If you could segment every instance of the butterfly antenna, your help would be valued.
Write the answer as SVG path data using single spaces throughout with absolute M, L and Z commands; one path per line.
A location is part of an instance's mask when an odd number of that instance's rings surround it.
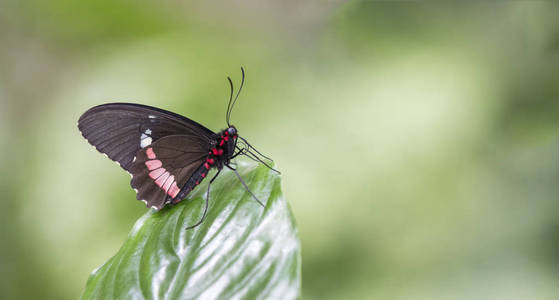
M 233 84 L 231 79 L 229 78 L 231 77 L 227 77 L 228 80 L 230 85 L 230 98 L 228 103 L 228 107 L 226 113 L 226 121 L 228 125 L 229 127 L 230 125 L 230 121 L 229 123 L 230 117 L 231 107 L 233 96 Z
M 228 107 L 228 118 L 230 117 L 232 110 L 242 89 L 244 85 L 245 77 L 245 72 L 243 67 L 241 67 L 242 77 L 241 83 L 238 91 L 230 107 Z
M 240 175 L 235 169 L 228 166 L 226 166 L 234 172 L 244 187 L 257 202 L 263 207 L 265 207 L 265 206 L 252 192 L 248 187 L 244 181 L 241 177 Z
M 199 221 L 195 224 L 186 228 L 186 230 L 192 229 L 202 224 L 206 217 L 206 216 L 208 209 L 209 200 L 210 194 L 210 188 L 211 184 L 217 177 L 221 171 L 222 170 L 218 170 L 218 171 L 210 181 L 208 184 L 207 193 L 203 215 Z

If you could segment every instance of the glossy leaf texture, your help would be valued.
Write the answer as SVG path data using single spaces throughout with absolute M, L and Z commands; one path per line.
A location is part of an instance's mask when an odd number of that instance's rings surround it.
M 164 208 L 160 211 L 150 210 L 138 220 L 121 249 L 101 267 L 93 271 L 88 280 L 81 299 L 295 299 L 300 297 L 301 267 L 300 243 L 294 219 L 281 190 L 280 177 L 264 166 L 240 162 L 237 169 L 253 193 L 267 204 L 265 208 L 259 205 L 244 188 L 231 170 L 224 170 L 211 186 L 209 210 L 206 220 L 197 228 L 186 230 L 188 226 L 196 223 L 202 214 L 208 182 L 203 183 L 186 199 L 174 206 Z

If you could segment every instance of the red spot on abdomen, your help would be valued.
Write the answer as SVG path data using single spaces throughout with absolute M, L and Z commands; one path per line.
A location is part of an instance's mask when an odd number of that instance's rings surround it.
M 223 154 L 223 149 L 221 149 L 213 148 L 212 151 L 213 154 L 218 156 Z

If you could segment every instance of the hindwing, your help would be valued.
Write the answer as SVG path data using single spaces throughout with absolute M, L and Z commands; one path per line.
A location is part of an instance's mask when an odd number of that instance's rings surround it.
M 159 209 L 176 198 L 182 188 L 185 188 L 186 183 L 192 176 L 205 162 L 211 145 L 202 137 L 190 135 L 171 135 L 159 139 L 152 144 L 141 149 L 133 160 L 129 171 L 132 177 L 131 181 L 131 185 L 137 193 L 137 199 L 145 201 L 147 206 Z

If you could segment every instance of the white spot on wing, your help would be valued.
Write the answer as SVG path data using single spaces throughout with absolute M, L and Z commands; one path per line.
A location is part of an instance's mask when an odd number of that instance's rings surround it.
M 132 163 L 133 161 L 134 163 L 136 159 L 136 155 L 135 157 L 134 155 Z
M 152 143 L 152 138 L 150 137 L 144 137 L 146 138 L 142 138 L 140 144 L 141 148 L 144 148 Z
M 153 115 L 149 115 L 148 118 L 153 119 L 157 117 Z
M 142 133 L 140 139 L 141 139 L 140 144 L 141 148 L 143 148 L 151 144 L 152 142 L 151 134 L 152 132 L 150 128 L 146 129 L 144 133 Z

